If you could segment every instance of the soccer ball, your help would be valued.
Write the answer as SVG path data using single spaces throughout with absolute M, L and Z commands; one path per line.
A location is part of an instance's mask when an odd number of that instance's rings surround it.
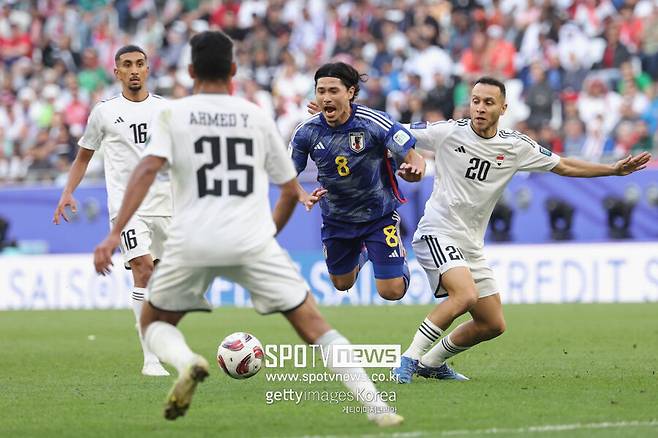
M 217 355 L 217 360 L 218 364 L 226 374 L 235 379 L 246 379 L 256 374 L 261 368 L 264 355 L 262 345 L 258 339 L 250 334 L 242 332 L 236 332 L 226 337 L 219 345 Z

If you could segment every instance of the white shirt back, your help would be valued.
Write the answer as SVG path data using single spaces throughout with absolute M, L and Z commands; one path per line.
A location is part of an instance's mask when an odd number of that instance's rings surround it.
M 560 157 L 542 147 L 525 135 L 513 130 L 500 130 L 491 138 L 480 137 L 471 127 L 469 118 L 426 124 L 411 124 L 411 131 L 417 140 L 416 147 L 434 152 L 436 173 L 432 194 L 426 204 L 424 214 L 419 223 L 417 233 L 424 235 L 445 235 L 458 241 L 467 250 L 479 250 L 483 247 L 485 231 L 492 212 L 506 185 L 517 171 L 549 171 L 559 163 Z
M 275 230 L 269 203 L 269 180 L 277 184 L 282 184 L 295 178 L 296 172 L 274 122 L 262 109 L 242 98 L 221 94 L 198 94 L 170 102 L 154 119 L 152 134 L 144 154 L 162 157 L 168 161 L 171 173 L 175 210 L 165 250 L 166 257 L 186 266 L 216 266 L 245 264 L 273 238 Z
M 108 208 L 111 221 L 116 216 L 121 205 L 129 178 L 140 159 L 148 137 L 152 117 L 166 102 L 163 98 L 150 94 L 145 100 L 140 102 L 133 102 L 120 95 L 98 103 L 92 110 L 83 136 L 78 143 L 81 147 L 96 151 L 103 148 L 106 186 L 108 197 Z M 168 172 L 160 172 L 136 214 L 144 216 L 172 216 L 171 188 Z

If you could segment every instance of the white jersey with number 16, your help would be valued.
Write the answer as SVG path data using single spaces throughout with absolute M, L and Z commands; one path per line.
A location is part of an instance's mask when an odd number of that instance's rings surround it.
M 244 99 L 223 94 L 197 94 L 168 103 L 155 117 L 151 137 L 143 154 L 166 158 L 171 172 L 174 206 L 174 215 L 165 249 L 165 257 L 170 257 L 183 266 L 210 266 L 235 265 L 246 263 L 270 242 L 276 232 L 269 204 L 269 181 L 280 185 L 295 178 L 296 172 L 273 120 L 260 108 Z
M 130 101 L 120 94 L 97 104 L 92 110 L 83 136 L 79 141 L 79 146 L 96 151 L 103 149 L 105 175 L 110 221 L 116 217 L 123 198 L 130 175 L 138 163 L 149 135 L 151 118 L 166 102 L 163 98 L 150 94 L 145 100 L 138 102 Z M 165 172 L 161 172 L 152 186 L 136 214 L 143 216 L 172 216 L 170 176 Z

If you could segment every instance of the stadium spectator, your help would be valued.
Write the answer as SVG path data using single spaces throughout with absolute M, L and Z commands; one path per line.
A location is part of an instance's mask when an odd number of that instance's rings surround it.
M 14 22 L 10 22 L 10 27 L 9 36 L 0 38 L 0 53 L 6 66 L 9 67 L 20 58 L 25 57 L 31 57 L 32 47 L 30 38 L 27 32 L 23 31 L 18 23 Z
M 196 31 L 221 28 L 236 40 L 236 58 L 241 66 L 233 84 L 236 92 L 262 102 L 270 100 L 278 125 L 286 131 L 304 118 L 310 88 L 304 87 L 316 67 L 331 60 L 344 60 L 369 73 L 373 82 L 364 86 L 363 98 L 372 106 L 381 106 L 381 95 L 386 96 L 386 111 L 410 118 L 427 108 L 439 108 L 446 118 L 462 116 L 471 79 L 484 74 L 498 75 L 513 92 L 521 82 L 524 93 L 513 97 L 515 110 L 500 120 L 505 128 L 516 129 L 519 122 L 536 127 L 538 113 L 543 124 L 550 106 L 552 126 L 562 135 L 567 131 L 562 123 L 576 116 L 591 131 L 590 122 L 600 115 L 602 101 L 611 103 L 609 114 L 604 114 L 604 138 L 617 124 L 621 96 L 632 99 L 634 111 L 645 118 L 652 139 L 658 125 L 652 117 L 653 82 L 658 78 L 658 8 L 650 1 L 625 2 L 606 0 L 589 0 L 550 2 L 420 0 L 416 2 L 372 0 L 332 1 L 310 0 L 202 0 L 34 1 L 2 2 L 0 13 L 0 101 L 7 95 L 18 103 L 14 114 L 27 122 L 26 135 L 18 138 L 18 150 L 25 151 L 35 139 L 40 125 L 33 112 L 43 110 L 48 99 L 43 98 L 43 88 L 51 84 L 59 88 L 51 116 L 63 111 L 73 137 L 80 136 L 79 118 L 99 100 L 118 91 L 110 81 L 114 50 L 127 43 L 141 44 L 153 55 L 150 62 L 153 87 L 167 96 L 184 96 L 190 93 L 192 82 L 186 72 L 190 54 L 186 42 Z M 553 96 L 539 112 L 529 73 L 534 62 L 540 63 Z M 595 95 L 593 107 L 588 80 L 593 69 L 606 87 L 605 99 Z M 0 116 L 0 126 L 6 138 L 16 131 L 5 116 Z M 30 179 L 50 178 L 49 174 L 32 169 Z M 70 104 L 76 91 L 69 77 L 78 77 L 77 100 Z M 581 111 L 567 115 L 577 106 Z M 256 91 L 248 81 L 258 84 Z
M 528 126 L 532 129 L 538 129 L 548 124 L 552 117 L 553 106 L 554 98 L 553 91 L 547 80 L 545 70 L 543 66 L 540 62 L 534 62 L 530 67 L 531 83 L 525 93 L 525 100 L 530 110 L 530 115 L 527 120 Z
M 564 155 L 578 157 L 582 156 L 582 151 L 586 138 L 582 122 L 578 119 L 572 118 L 564 122 L 564 140 L 563 151 Z

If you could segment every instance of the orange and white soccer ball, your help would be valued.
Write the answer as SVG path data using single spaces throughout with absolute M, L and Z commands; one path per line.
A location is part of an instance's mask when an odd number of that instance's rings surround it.
M 228 335 L 220 344 L 217 353 L 217 360 L 218 364 L 226 374 L 235 379 L 246 379 L 256 374 L 261 369 L 264 355 L 262 345 L 256 337 L 248 333 L 239 332 Z

